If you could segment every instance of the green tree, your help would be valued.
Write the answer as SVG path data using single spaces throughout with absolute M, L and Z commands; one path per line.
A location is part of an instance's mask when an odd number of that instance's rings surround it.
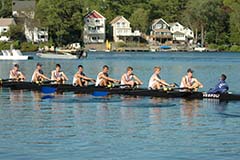
M 135 29 L 142 31 L 140 32 L 146 33 L 147 30 L 149 26 L 148 27 L 149 22 L 148 21 L 149 11 L 141 8 L 139 8 L 135 10 L 131 16 L 130 19 L 129 19 L 134 30 Z
M 227 8 L 225 9 L 229 12 L 230 18 L 230 41 L 233 45 L 234 44 L 240 45 L 240 13 L 239 15 L 240 9 L 240 1 L 238 0 L 224 0 L 224 3 Z
M 39 0 L 38 4 L 37 5 L 36 17 L 39 21 L 42 27 L 44 27 L 48 28 L 50 38 L 52 38 L 55 44 L 59 45 L 71 43 L 69 42 L 78 42 L 81 40 L 83 27 L 83 7 L 84 3 L 83 0 L 67 0 L 69 1 L 62 0 Z
M 13 1 L 10 0 L 1 0 L 0 5 L 0 17 L 7 18 L 5 17 L 10 17 L 12 14 L 12 6 L 11 2 Z
M 8 32 L 6 32 L 6 34 L 9 38 L 10 37 L 11 40 L 13 40 L 17 41 L 22 42 L 26 40 L 24 33 L 24 29 L 23 26 L 19 25 L 10 25 Z

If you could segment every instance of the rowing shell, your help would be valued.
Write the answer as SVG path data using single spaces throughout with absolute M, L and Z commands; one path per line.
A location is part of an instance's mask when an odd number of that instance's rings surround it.
M 227 93 L 221 94 L 208 94 L 204 92 L 182 92 L 178 90 L 174 90 L 174 89 L 169 91 L 161 90 L 150 90 L 142 88 L 130 89 L 132 88 L 114 88 L 96 87 L 92 85 L 85 87 L 74 86 L 70 84 L 38 84 L 30 82 L 2 82 L 2 87 L 11 88 L 9 89 L 16 90 L 26 90 L 41 91 L 42 87 L 51 87 L 56 88 L 57 93 L 58 92 L 71 92 L 85 94 L 91 94 L 96 91 L 101 92 L 106 92 L 109 94 L 117 94 L 121 95 L 138 96 L 153 97 L 174 98 L 183 98 L 191 100 L 192 99 L 210 99 L 229 100 L 240 100 L 240 94 L 231 94 Z

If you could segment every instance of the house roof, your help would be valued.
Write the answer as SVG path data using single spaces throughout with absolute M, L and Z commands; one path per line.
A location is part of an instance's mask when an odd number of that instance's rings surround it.
M 101 18 L 105 19 L 105 17 L 100 14 L 100 13 L 95 10 L 94 10 L 90 12 L 84 17 L 87 18 Z
M 117 22 L 121 19 L 122 19 L 127 22 L 130 23 L 127 19 L 122 16 L 118 16 L 114 18 L 110 23 L 111 24 L 113 24 Z
M 24 11 L 29 10 L 31 11 L 35 9 L 36 4 L 35 0 L 32 0 L 28 1 L 30 0 L 26 1 L 14 0 L 12 2 L 12 10 L 15 11 Z
M 153 20 L 153 24 L 151 25 L 154 25 L 160 21 L 162 21 L 169 26 L 169 25 L 164 19 L 161 18 Z
M 16 24 L 13 18 L 0 18 L 0 26 L 4 26 L 2 27 L 7 26 L 8 26 L 12 24 Z
M 171 33 L 169 29 L 154 29 L 155 32 L 170 32 Z

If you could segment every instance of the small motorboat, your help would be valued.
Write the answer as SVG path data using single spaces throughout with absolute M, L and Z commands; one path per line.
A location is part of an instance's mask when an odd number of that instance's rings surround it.
M 0 60 L 24 60 L 33 59 L 33 57 L 31 56 L 23 55 L 21 51 L 16 49 L 12 49 L 10 50 L 1 50 L 0 55 Z

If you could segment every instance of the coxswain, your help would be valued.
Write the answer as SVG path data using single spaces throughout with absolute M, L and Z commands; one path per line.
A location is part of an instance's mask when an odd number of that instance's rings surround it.
M 165 80 L 162 80 L 160 76 L 161 68 L 162 67 L 156 66 L 155 66 L 153 70 L 154 70 L 154 72 L 149 81 L 149 83 L 148 88 L 150 89 L 157 90 L 155 89 L 160 89 L 164 87 L 173 86 L 171 87 L 175 86 L 173 85 L 168 84 Z
M 219 80 L 219 81 L 215 87 L 216 88 L 211 88 L 208 92 L 208 94 L 212 94 L 223 93 L 227 93 L 227 92 L 229 89 L 229 87 L 226 81 L 227 77 L 225 74 L 222 74 Z
M 109 67 L 106 65 L 105 64 L 102 68 L 102 71 L 98 73 L 96 82 L 95 86 L 105 86 L 105 87 L 112 84 L 113 83 L 117 83 L 121 82 L 119 80 L 108 77 L 108 75 Z
M 126 87 L 128 86 L 133 88 L 135 86 L 141 85 L 144 83 L 134 74 L 133 73 L 133 68 L 129 66 L 128 68 L 127 66 L 127 72 L 122 75 L 121 80 L 121 85 L 125 85 Z
M 23 75 L 23 73 L 19 71 L 19 65 L 17 64 L 15 64 L 11 70 L 10 69 L 9 78 L 13 81 L 23 81 L 27 78 Z
M 95 80 L 92 78 L 87 77 L 84 73 L 84 71 L 83 73 L 84 69 L 82 65 L 79 65 L 78 68 L 78 70 L 76 74 L 74 75 L 73 80 L 73 85 L 76 86 L 82 86 L 80 87 L 84 86 L 88 86 L 88 85 L 90 81 L 94 83 L 95 83 Z
M 42 70 L 42 64 L 38 63 L 37 62 L 36 68 L 32 76 L 31 82 L 40 83 L 44 80 L 51 80 L 49 78 L 45 76 Z
M 194 72 L 190 67 L 187 71 L 187 75 L 183 76 L 182 78 L 180 87 L 182 88 L 186 88 L 187 89 L 196 91 L 200 88 L 203 88 L 203 86 L 197 79 L 193 77 L 193 72 Z
M 51 80 L 56 81 L 54 83 L 60 84 L 64 84 L 65 82 L 66 80 L 67 82 L 68 78 L 64 73 L 64 72 L 61 71 L 61 65 L 60 64 L 56 64 L 56 69 L 51 72 Z

